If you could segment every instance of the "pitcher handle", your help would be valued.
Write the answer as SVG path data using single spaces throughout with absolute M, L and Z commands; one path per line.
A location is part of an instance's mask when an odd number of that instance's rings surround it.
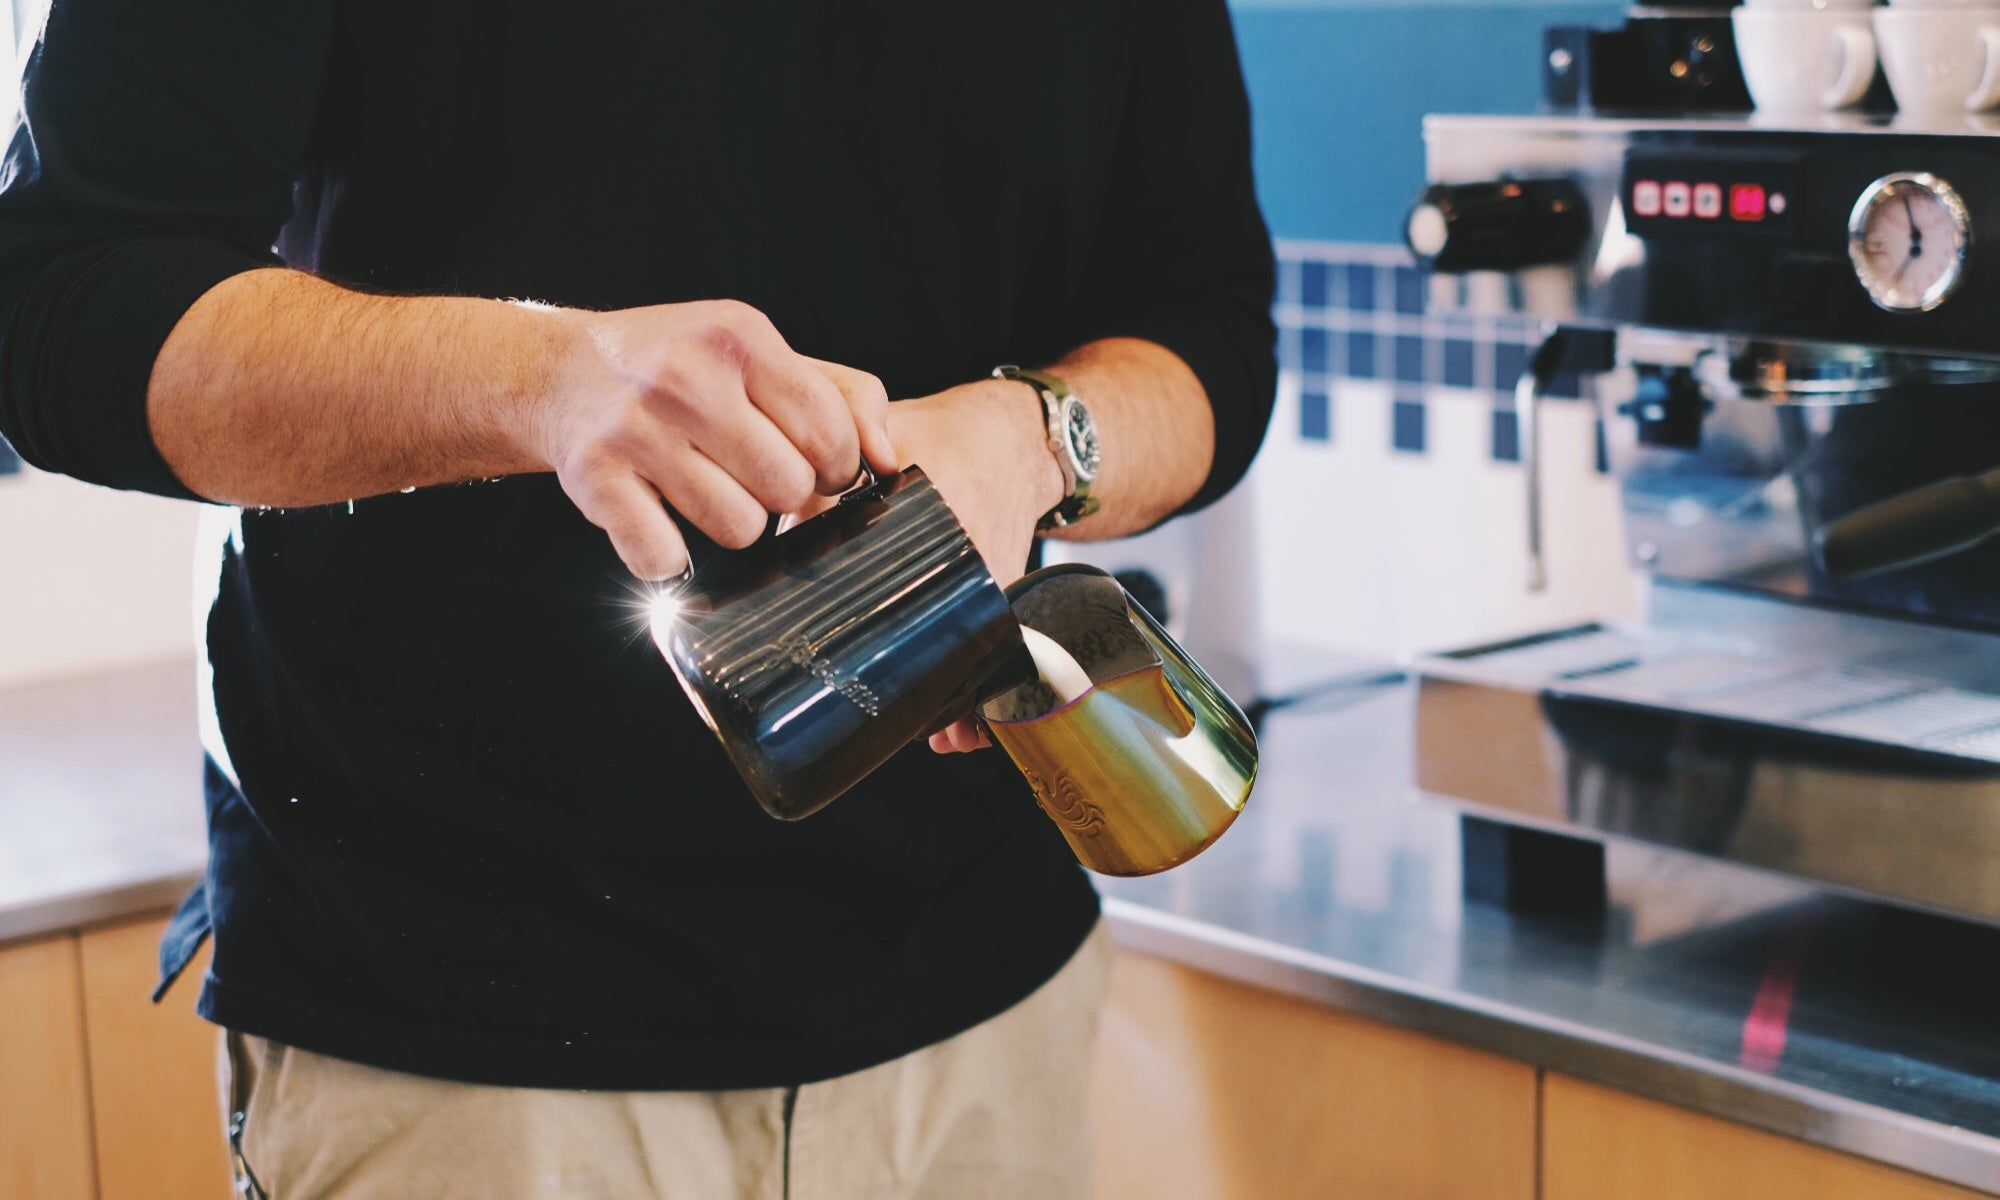
M 880 478 L 864 457 L 860 464 L 860 469 L 854 482 L 838 496 L 838 502 L 845 503 L 859 497 L 861 493 L 879 484 Z

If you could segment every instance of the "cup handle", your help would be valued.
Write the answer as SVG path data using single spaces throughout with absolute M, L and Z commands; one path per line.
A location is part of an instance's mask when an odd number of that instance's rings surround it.
M 1877 49 L 1874 35 L 1868 30 L 1849 25 L 1840 25 L 1831 30 L 1842 51 L 1841 69 L 1834 82 L 1820 96 L 1821 107 L 1829 110 L 1849 107 L 1862 99 L 1873 81 L 1877 65 Z M 1989 52 L 1989 65 L 1994 58 Z
M 2000 28 L 1984 26 L 1977 31 L 1984 53 L 1984 64 L 1980 80 L 1963 104 L 1967 112 L 1980 112 L 2000 105 Z

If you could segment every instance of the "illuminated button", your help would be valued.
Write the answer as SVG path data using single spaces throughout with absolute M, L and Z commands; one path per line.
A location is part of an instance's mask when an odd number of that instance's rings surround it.
M 1768 211 L 1773 215 L 1783 214 L 1786 210 L 1787 202 L 1784 194 L 1775 192 L 1770 194 L 1768 202 Z
M 1729 199 L 1730 216 L 1737 221 L 1753 222 L 1763 220 L 1767 210 L 1766 190 L 1759 184 L 1735 184 L 1730 186 Z
M 1696 217 L 1703 219 L 1715 219 L 1721 217 L 1723 205 L 1721 187 L 1713 183 L 1700 183 L 1693 188 L 1693 210 Z
M 1660 215 L 1661 207 L 1661 186 L 1658 181 L 1646 180 L 1635 181 L 1633 192 L 1633 208 L 1635 215 L 1642 217 L 1656 217 Z
M 1679 181 L 1665 183 L 1662 193 L 1662 204 L 1664 215 L 1670 218 L 1683 218 L 1688 216 L 1691 208 L 1691 194 L 1689 184 Z

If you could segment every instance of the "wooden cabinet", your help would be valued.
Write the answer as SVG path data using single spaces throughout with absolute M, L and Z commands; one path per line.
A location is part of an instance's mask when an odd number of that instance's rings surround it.
M 1871 1162 L 1516 1063 L 1145 956 L 1120 953 L 1099 1041 L 1095 1096 L 1098 1200 L 1288 1200 L 1293 1197 L 1369 1200 L 1766 1200 L 1976 1200 L 1980 1194 Z M 152 918 L 0 947 L 0 1197 L 40 1200 L 224 1200 L 231 1195 L 215 1080 L 216 1032 L 191 1012 L 199 963 L 160 1007 L 147 1002 L 163 918 Z
M 1094 1103 L 1098 1151 L 1097 1200 L 1283 1200 L 1289 1198 L 1532 1200 L 1535 1194 L 1537 1071 L 1523 1065 L 1143 956 L 1120 954 L 1101 1032 Z
M 193 1006 L 205 960 L 192 964 L 160 1006 L 148 1000 L 157 976 L 157 950 L 166 920 L 155 918 L 85 931 L 80 942 L 97 1165 L 98 1200 L 221 1199 L 231 1195 L 216 1067 L 219 1032 L 194 1014 Z
M 1794 1140 L 1551 1073 L 1543 1081 L 1544 1200 L 1827 1200 L 1834 1197 L 1864 1197 L 1868 1200 L 1976 1200 L 1978 1193 Z
M 82 991 L 76 938 L 67 935 L 0 947 L 0 1196 L 55 1200 L 88 1200 L 95 1195 L 90 1105 L 88 1091 Z
M 232 1196 L 216 1084 L 216 1031 L 192 1013 L 199 963 L 159 1007 L 149 1003 L 164 916 L 0 947 L 0 1197 L 14 1200 L 224 1200 Z

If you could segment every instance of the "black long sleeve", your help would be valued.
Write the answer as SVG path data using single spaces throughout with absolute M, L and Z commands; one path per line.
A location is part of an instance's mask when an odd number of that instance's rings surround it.
M 330 0 L 165 5 L 138 0 L 54 0 L 42 38 L 25 65 L 23 107 L 14 124 L 0 175 L 0 431 L 35 465 L 115 487 L 189 497 L 153 445 L 146 419 L 146 385 L 158 349 L 187 308 L 217 282 L 242 271 L 278 262 L 270 247 L 291 211 L 292 190 L 317 99 L 332 9 Z
M 1199 504 L 1241 475 L 1268 421 L 1271 387 L 1270 250 L 1251 190 L 1245 104 L 1220 0 L 192 0 L 56 0 L 0 183 L 0 431 L 36 464 L 115 486 L 186 495 L 149 438 L 145 386 L 162 341 L 201 292 L 238 271 L 281 262 L 366 291 L 529 298 L 597 309 L 733 296 L 763 309 L 798 351 L 876 372 L 894 397 L 920 396 L 1120 333 L 1158 340 L 1191 363 L 1216 411 L 1217 455 Z M 625 571 L 548 474 L 303 509 L 241 512 L 226 543 L 205 632 L 212 673 L 207 900 L 184 911 L 216 936 L 199 1010 L 230 1027 L 350 1060 L 434 1076 L 525 1086 L 706 1089 L 797 1084 L 878 1064 L 966 1029 L 1022 999 L 1068 959 L 1098 914 L 1090 884 L 1005 757 L 905 751 L 812 820 L 785 825 L 763 816 L 645 635 Z
M 1090 276 L 1091 295 L 1084 309 L 1098 324 L 1092 336 L 1132 336 L 1163 344 L 1188 363 L 1205 388 L 1215 419 L 1215 454 L 1208 478 L 1183 511 L 1193 511 L 1217 500 L 1242 478 L 1262 443 L 1271 415 L 1275 388 L 1272 248 L 1255 196 L 1251 167 L 1249 110 L 1225 5 L 1215 0 L 1149 0 L 1140 28 L 1122 127 L 1111 169 L 1105 234 Z

